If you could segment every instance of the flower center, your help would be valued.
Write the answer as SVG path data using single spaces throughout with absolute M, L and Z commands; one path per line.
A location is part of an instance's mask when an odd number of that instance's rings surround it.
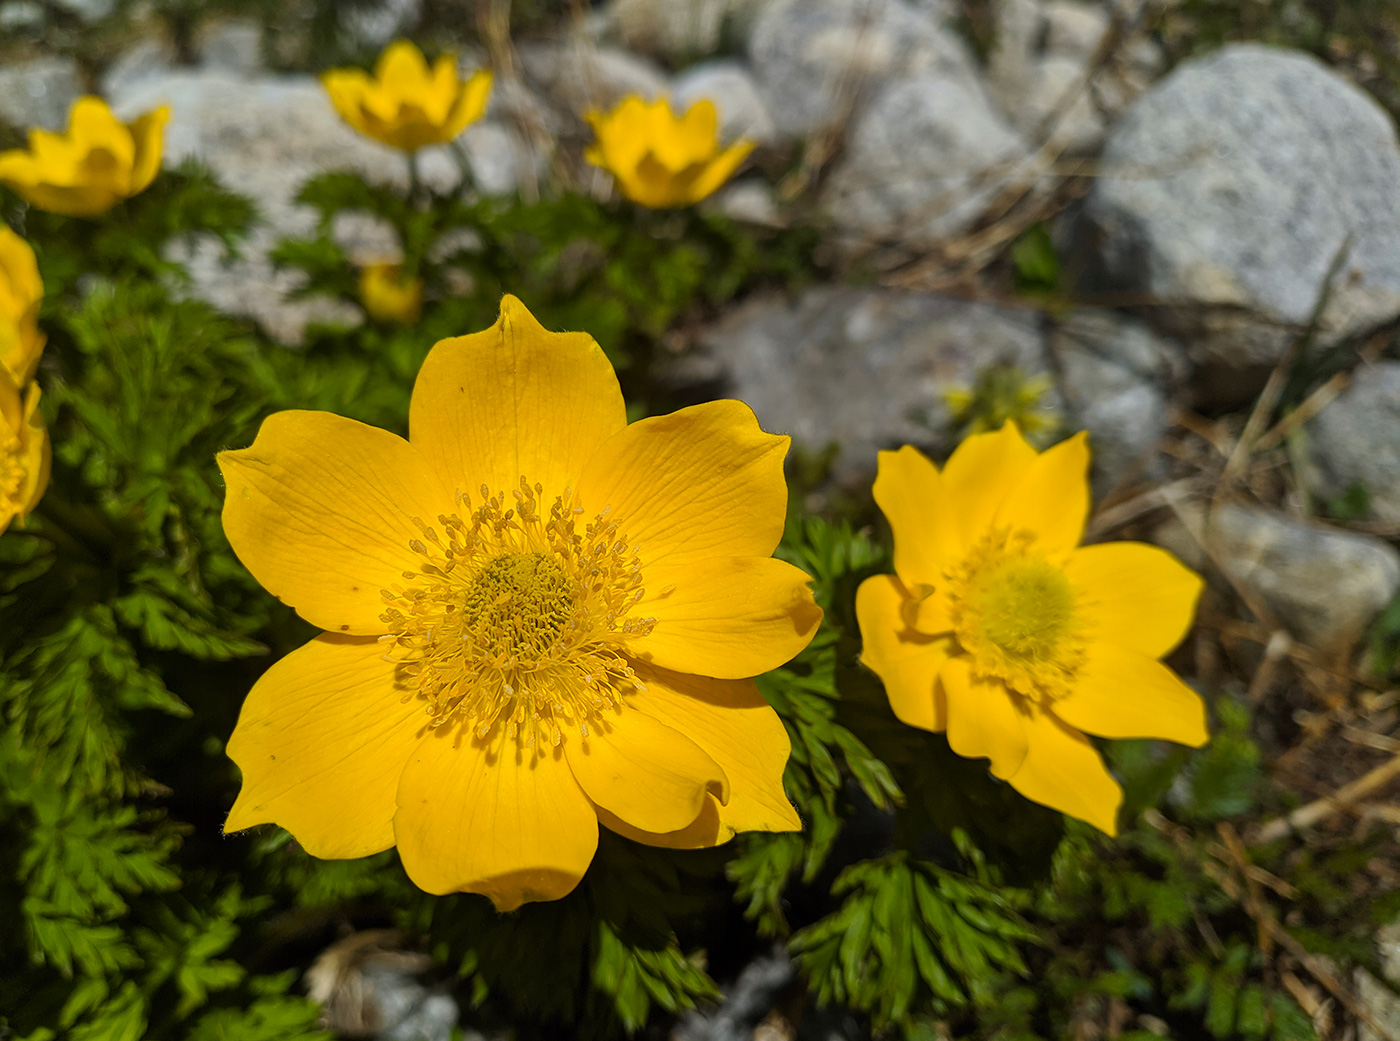
M 3 420 L 0 420 L 0 504 L 8 508 L 20 509 L 24 504 L 19 500 L 28 475 L 23 462 L 23 445 L 18 435 L 5 427 Z
M 1024 695 L 1051 698 L 1063 696 L 1082 660 L 1083 651 L 1074 590 L 1063 569 L 1032 549 L 1034 538 L 1029 532 L 996 531 L 983 538 L 961 563 L 947 572 L 955 633 L 962 648 L 972 659 L 974 672 L 1003 680 L 1011 688 Z
M 476 737 L 485 737 L 499 723 L 526 745 L 560 745 L 568 727 L 587 737 L 590 723 L 602 709 L 621 707 L 623 694 L 642 688 L 624 653 L 629 640 L 650 633 L 656 619 L 629 617 L 644 594 L 639 559 L 606 510 L 585 524 L 569 490 L 557 497 L 546 515 L 540 509 L 543 487 L 522 480 L 508 509 L 506 495 L 481 488 L 482 505 L 471 511 L 467 495 L 459 495 L 459 513 L 437 517 L 440 529 L 416 520 L 424 538 L 410 541 L 410 548 L 425 562 L 404 574 L 405 583 L 384 591 L 387 658 L 398 665 L 397 682 L 405 700 L 423 696 L 433 726 L 462 722 Z

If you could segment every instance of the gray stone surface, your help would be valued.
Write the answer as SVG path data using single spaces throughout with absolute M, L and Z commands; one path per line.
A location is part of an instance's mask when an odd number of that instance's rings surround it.
M 169 41 L 158 37 L 147 37 L 135 43 L 116 57 L 102 73 L 100 81 L 100 92 L 109 99 L 123 95 L 139 81 L 151 77 L 163 76 L 171 72 L 176 60 L 174 47 Z
M 1169 520 L 1154 533 L 1153 539 L 1199 570 L 1207 566 L 1200 548 L 1202 539 L 1231 573 L 1258 597 L 1295 638 L 1328 654 L 1347 651 L 1400 589 L 1400 554 L 1383 539 L 1289 518 L 1275 511 L 1229 503 L 1216 510 L 1207 523 L 1204 507 L 1189 503 L 1182 511 L 1183 520 Z
M 706 385 L 750 403 L 765 429 L 790 434 L 805 448 L 818 453 L 834 442 L 842 447 L 832 474 L 842 483 L 857 484 L 874 472 L 877 450 L 912 442 L 940 454 L 952 448 L 951 415 L 944 397 L 949 389 L 971 387 L 984 367 L 1013 364 L 1030 376 L 1047 372 L 1044 342 L 1034 315 L 986 304 L 905 292 L 822 286 L 807 290 L 794 301 L 772 296 L 756 298 L 729 313 L 703 335 L 700 350 L 671 370 L 670 381 Z
M 44 57 L 0 65 L 0 121 L 20 130 L 36 127 L 57 131 L 64 128 L 71 105 L 82 92 L 79 69 L 70 57 Z
M 353 45 L 371 51 L 383 48 L 395 39 L 410 33 L 418 25 L 422 15 L 422 0 L 373 0 L 367 3 L 339 3 L 338 18 L 342 30 Z
M 759 957 L 745 967 L 736 980 L 726 988 L 722 1002 L 715 1008 L 688 1012 L 681 1018 L 672 1035 L 675 1041 L 750 1041 L 757 1036 L 755 1027 L 772 1008 L 777 996 L 795 977 L 795 969 L 783 948 L 777 947 L 773 954 Z
M 677 107 L 683 109 L 706 97 L 714 103 L 720 118 L 721 137 L 727 142 L 743 136 L 760 144 L 773 143 L 777 138 L 776 126 L 759 93 L 752 75 L 742 63 L 729 59 L 721 59 L 689 67 L 673 80 L 671 95 Z
M 115 9 L 116 0 L 50 0 L 54 7 L 63 9 L 87 22 L 97 22 L 111 15 Z
M 689 59 L 714 53 L 726 38 L 744 36 L 761 9 L 770 0 L 613 0 L 606 8 L 607 27 L 627 48 L 667 59 Z
M 165 164 L 172 167 L 191 155 L 205 162 L 226 186 L 253 199 L 263 218 L 245 245 L 243 257 L 230 263 L 216 242 L 202 239 L 183 243 L 178 257 L 188 265 L 194 280 L 193 293 L 229 313 L 256 319 L 275 339 L 296 343 L 309 321 L 354 322 L 358 314 L 346 306 L 330 300 L 284 299 L 299 284 L 295 272 L 274 271 L 265 255 L 282 237 L 308 233 L 313 225 L 313 212 L 292 202 L 303 181 L 326 170 L 354 169 L 373 182 L 407 185 L 407 167 L 403 154 L 360 135 L 339 119 L 319 82 L 311 76 L 245 76 L 222 70 L 178 70 L 137 79 L 111 98 L 115 111 L 125 119 L 167 102 L 173 109 L 166 131 Z M 444 191 L 460 182 L 460 169 L 444 148 L 422 149 L 420 166 L 425 181 Z
M 969 227 L 1015 174 L 1026 150 L 1025 140 L 1002 119 L 977 80 L 961 76 L 926 73 L 887 83 L 849 128 L 845 151 L 828 184 L 825 199 L 833 218 L 848 234 L 861 239 L 889 239 L 924 244 L 957 235 Z
M 750 35 L 748 57 L 780 135 L 796 137 L 824 130 L 843 117 L 850 103 L 874 92 L 887 80 L 917 74 L 977 82 L 975 63 L 961 39 L 944 25 L 945 7 L 940 4 L 917 8 L 901 0 L 770 0 L 759 13 Z
M 537 42 L 520 44 L 518 52 L 527 76 L 566 117 L 578 118 L 591 109 L 607 110 L 627 95 L 635 94 L 649 100 L 666 94 L 669 86 L 666 76 L 658 66 L 643 57 L 618 49 L 597 45 L 580 36 L 565 42 Z
M 1361 1005 L 1386 1031 L 1390 1037 L 1400 1036 L 1400 999 L 1392 988 L 1400 985 L 1400 922 L 1393 922 L 1378 929 L 1375 938 L 1383 973 L 1390 984 L 1389 988 L 1363 968 L 1356 970 L 1356 995 Z M 1367 1024 L 1360 1023 L 1357 1030 L 1358 1041 L 1384 1041 L 1382 1035 Z
M 243 72 L 254 72 L 263 67 L 262 42 L 262 27 L 255 20 L 230 18 L 213 21 L 201 26 L 197 36 L 196 46 L 199 63 L 204 67 Z
M 0 6 L 0 32 L 22 32 L 37 33 L 42 31 L 46 21 L 45 8 L 35 0 L 5 0 Z
M 1308 55 L 1260 45 L 1238 44 L 1182 66 L 1138 100 L 1108 134 L 1102 175 L 1088 199 L 1080 229 L 1080 246 L 1098 259 L 1090 285 L 1149 294 L 1172 305 L 1154 312 L 1191 342 L 1199 359 L 1242 367 L 1272 363 L 1313 309 L 1328 270 L 1349 236 L 1351 252 L 1335 283 L 1321 330 L 1324 343 L 1400 315 L 1400 151 L 1392 121 L 1373 99 Z
M 1170 426 L 1169 392 L 1187 376 L 1183 348 L 1157 334 L 1147 323 L 1109 311 L 1084 309 L 1068 313 L 1057 320 L 1049 341 L 1057 360 L 1068 417 L 1073 427 L 1090 430 L 1093 453 L 1095 490 L 1098 497 L 1131 473 L 1141 477 L 1151 476 L 1150 455 Z
M 1311 475 L 1315 490 L 1326 496 L 1339 496 L 1355 483 L 1363 484 L 1369 493 L 1372 517 L 1391 523 L 1400 522 L 1400 361 L 1383 361 L 1356 369 L 1350 387 L 1336 398 L 1307 424 L 1309 453 L 1313 466 Z

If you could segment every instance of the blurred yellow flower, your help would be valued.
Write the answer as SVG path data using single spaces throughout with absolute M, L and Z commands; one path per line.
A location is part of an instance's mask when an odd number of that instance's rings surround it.
M 34 252 L 27 242 L 7 226 L 0 224 L 0 365 L 7 369 L 18 386 L 23 386 L 31 379 L 38 364 L 45 340 L 38 326 L 38 316 L 43 293 L 43 289 Z
M 62 215 L 87 217 L 100 215 L 119 202 L 148 188 L 160 167 L 164 126 L 170 113 L 166 106 L 145 114 L 128 124 L 118 121 L 102 98 L 90 95 L 79 98 L 71 110 L 68 127 L 62 135 L 36 129 L 29 131 L 29 148 L 0 152 L 0 179 L 35 207 Z
M 441 55 L 430 70 L 422 52 L 411 42 L 403 40 L 392 43 L 378 58 L 373 78 L 360 69 L 335 69 L 323 74 L 322 81 L 341 117 L 359 132 L 409 153 L 425 146 L 450 141 L 485 113 L 493 75 L 487 70 L 479 70 L 463 83 L 458 74 L 455 57 Z
M 4 531 L 17 519 L 22 523 L 43 495 L 48 483 L 50 463 L 50 447 L 46 429 L 39 411 L 40 388 L 32 382 L 23 391 L 6 368 L 0 368 L 0 532 Z
M 801 826 L 781 787 L 790 745 L 784 726 L 749 678 L 786 662 L 810 641 L 821 618 L 802 571 L 771 556 L 782 534 L 786 500 L 783 461 L 790 440 L 762 432 L 749 408 L 736 401 L 713 402 L 629 424 L 615 372 L 591 336 L 546 332 L 518 300 L 507 295 L 493 328 L 436 343 L 419 372 L 409 410 L 410 439 L 321 411 L 280 412 L 267 419 L 251 447 L 218 456 L 227 484 L 224 529 L 239 558 L 268 590 L 326 633 L 276 663 L 252 688 L 227 747 L 244 778 L 224 831 L 275 821 L 317 857 L 349 859 L 396 846 L 409 877 L 426 891 L 484 893 L 502 910 L 570 893 L 595 856 L 599 823 L 643 843 L 684 848 L 713 846 L 745 830 L 789 831 Z
M 418 278 L 403 281 L 402 265 L 397 263 L 370 263 L 363 268 L 359 282 L 360 299 L 367 313 L 376 321 L 388 323 L 411 324 L 417 322 L 421 314 L 423 295 L 423 281 Z
M 707 197 L 724 184 L 754 148 L 754 143 L 743 139 L 721 150 L 715 106 L 708 100 L 697 101 L 684 115 L 677 117 L 666 98 L 649 103 L 636 96 L 628 96 L 607 114 L 591 111 L 585 117 L 595 130 L 596 142 L 585 151 L 587 161 L 611 171 L 625 197 L 650 208 L 686 207 Z
M 883 679 L 893 711 L 905 724 L 946 733 L 952 750 L 965 757 L 989 757 L 991 771 L 1028 797 L 1115 834 L 1122 792 L 1084 733 L 1114 738 L 1161 738 L 1196 747 L 1208 740 L 1203 700 L 1159 661 L 1188 633 L 1202 585 L 1200 578 L 1163 550 L 1142 543 L 1122 542 L 1079 547 L 1090 504 L 1087 437 L 1081 433 L 1038 455 L 1010 421 L 1000 431 L 968 437 L 940 471 L 912 446 L 881 453 L 874 494 L 894 533 L 894 574 L 871 577 L 858 590 L 856 608 L 863 640 L 862 660 Z

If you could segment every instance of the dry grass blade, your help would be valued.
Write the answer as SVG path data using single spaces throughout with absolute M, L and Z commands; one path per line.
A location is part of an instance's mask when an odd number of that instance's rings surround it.
M 1293 832 L 1313 826 L 1330 816 L 1346 808 L 1400 776 L 1400 754 L 1336 791 L 1333 795 L 1316 800 L 1301 807 L 1284 817 L 1274 819 L 1262 825 L 1252 838 L 1252 844 L 1263 844 L 1277 840 Z

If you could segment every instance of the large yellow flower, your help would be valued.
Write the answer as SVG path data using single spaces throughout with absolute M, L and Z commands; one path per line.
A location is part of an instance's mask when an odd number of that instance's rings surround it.
M 34 382 L 22 389 L 6 368 L 0 367 L 0 532 L 4 531 L 16 520 L 23 522 L 42 496 L 48 484 L 51 456 L 48 436 L 39 409 L 40 389 Z
M 624 196 L 649 208 L 684 207 L 706 198 L 724 184 L 753 149 L 755 143 L 742 139 L 721 150 L 715 106 L 708 100 L 700 100 L 681 116 L 675 115 L 667 98 L 648 103 L 636 96 L 628 96 L 607 114 L 591 110 L 585 117 L 595 130 L 597 141 L 585 151 L 585 159 L 612 172 Z
M 25 240 L 5 225 L 0 224 L 0 365 L 7 369 L 17 385 L 22 386 L 31 379 L 38 364 L 45 340 L 38 326 L 38 316 L 43 293 L 43 286 L 33 250 Z
M 402 264 L 390 262 L 369 263 L 363 268 L 359 281 L 360 300 L 366 312 L 376 321 L 403 324 L 414 324 L 421 315 L 424 288 L 422 279 L 415 278 L 404 281 Z
M 373 78 L 360 69 L 351 68 L 330 70 L 321 79 L 341 117 L 359 132 L 410 153 L 424 146 L 450 141 L 484 114 L 492 83 L 492 73 L 481 69 L 464 82 L 459 77 L 455 59 L 449 55 L 439 56 L 430 71 L 423 53 L 412 43 L 402 39 L 391 44 L 378 58 Z
M 628 425 L 618 382 L 604 354 L 587 334 L 549 334 L 509 295 L 493 328 L 437 343 L 421 368 L 410 403 L 409 439 L 323 412 L 281 412 L 267 419 L 252 447 L 219 455 L 227 486 L 223 526 L 238 556 L 266 588 L 326 633 L 275 664 L 251 691 L 227 749 L 244 776 L 225 831 L 276 821 L 315 856 L 346 859 L 397 846 L 408 875 L 427 892 L 481 892 L 503 909 L 570 893 L 595 855 L 598 822 L 644 843 L 677 847 L 714 846 L 741 830 L 793 830 L 800 826 L 780 781 L 790 747 L 783 725 L 749 678 L 785 662 L 809 642 L 820 619 L 802 571 L 770 557 L 781 536 L 786 497 L 782 466 L 789 439 L 763 433 L 746 405 L 717 401 Z
M 90 95 L 79 98 L 71 109 L 68 128 L 62 135 L 38 129 L 29 130 L 29 150 L 17 149 L 0 153 L 0 179 L 37 208 L 64 215 L 90 217 L 103 213 L 117 203 L 148 188 L 160 167 L 164 126 L 170 113 L 168 107 L 157 108 L 128 124 L 118 121 L 102 98 Z
M 1038 455 L 1010 422 L 998 432 L 969 437 L 955 451 L 941 472 L 912 446 L 881 453 L 874 494 L 894 533 L 894 574 L 869 578 L 858 590 L 856 607 L 864 644 L 862 660 L 883 679 L 892 708 L 906 724 L 946 734 L 958 755 L 989 758 L 991 771 L 1029 798 L 1114 833 L 1122 792 L 1084 733 L 1108 737 L 1156 737 L 1200 747 L 1208 739 L 1203 701 L 1158 659 L 1179 644 L 1191 624 L 1202 581 L 1168 553 L 1146 544 L 1123 542 L 1079 547 L 1089 507 L 1087 443 L 1082 433 Z

